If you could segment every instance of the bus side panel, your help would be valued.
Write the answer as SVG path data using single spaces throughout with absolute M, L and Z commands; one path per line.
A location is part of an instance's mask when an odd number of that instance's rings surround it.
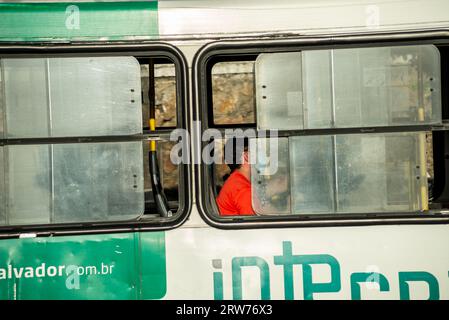
M 206 228 L 182 228 L 166 233 L 168 286 L 166 299 L 188 299 L 194 297 L 200 299 L 419 299 L 449 299 L 449 225 L 401 225 L 397 226 L 376 226 L 243 230 L 221 230 Z
M 0 241 L 0 299 L 125 299 L 160 298 L 165 295 L 165 244 L 163 231 L 143 234 L 134 233 L 107 235 L 98 235 L 46 238 L 13 239 Z
M 153 39 L 158 37 L 158 1 L 149 1 L 141 2 L 89 2 L 67 3 L 0 3 L 0 41 L 44 41 L 49 40 L 54 41 L 75 40 L 106 40 Z

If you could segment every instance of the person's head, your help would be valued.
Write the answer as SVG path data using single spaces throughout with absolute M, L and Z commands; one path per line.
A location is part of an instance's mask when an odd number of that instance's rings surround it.
M 238 169 L 249 167 L 248 152 L 248 144 L 249 146 L 248 138 L 244 137 L 230 137 L 227 141 L 224 147 L 225 162 L 228 166 L 232 172 Z

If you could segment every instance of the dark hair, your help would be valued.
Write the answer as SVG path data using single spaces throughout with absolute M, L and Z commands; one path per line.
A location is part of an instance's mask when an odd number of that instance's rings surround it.
M 248 151 L 248 147 L 249 143 L 247 137 L 229 137 L 225 145 L 223 150 L 225 162 L 228 166 L 232 172 L 237 169 L 241 168 L 241 157 L 244 151 Z

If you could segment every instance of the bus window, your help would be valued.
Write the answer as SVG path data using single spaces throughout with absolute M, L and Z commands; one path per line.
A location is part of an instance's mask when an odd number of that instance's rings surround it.
M 167 127 L 176 127 L 177 123 L 176 94 L 176 81 L 175 68 L 174 64 L 161 62 L 153 65 L 154 80 L 153 88 L 154 86 L 156 127 L 158 128 Z M 141 67 L 142 92 L 148 93 L 150 89 L 150 67 L 147 59 L 140 59 Z M 146 119 L 149 119 L 150 102 L 148 94 L 143 94 L 142 98 L 143 112 L 143 126 L 144 128 L 148 126 Z
M 105 57 L 0 59 L 3 88 L 1 106 L 3 140 L 0 149 L 0 222 L 4 225 L 22 225 L 88 222 L 127 221 L 162 216 L 156 203 L 151 180 L 156 174 L 162 176 L 162 186 L 168 183 L 170 199 L 166 200 L 168 209 L 176 214 L 179 205 L 178 198 L 179 172 L 178 167 L 172 168 L 167 149 L 171 143 L 167 140 L 169 134 L 148 126 L 151 111 L 148 103 L 144 104 L 150 97 L 161 104 L 160 111 L 152 116 L 164 127 L 176 127 L 177 111 L 174 73 L 174 65 L 167 59 L 162 58 L 154 59 L 153 70 L 170 69 L 164 84 L 159 75 L 156 85 L 141 70 L 145 69 L 139 57 L 121 56 Z M 152 142 L 158 148 L 154 151 L 160 172 L 149 173 L 150 167 L 149 146 Z M 166 116 L 163 110 L 167 110 L 170 115 Z M 167 116 L 171 121 L 164 121 Z M 165 94 L 171 98 L 164 98 Z
M 254 61 L 237 61 L 233 62 L 220 62 L 214 65 L 211 72 L 212 76 L 213 122 L 217 125 L 233 125 L 253 123 L 255 121 L 254 98 Z
M 254 54 L 254 100 L 256 115 L 253 122 L 228 123 L 221 132 L 230 136 L 228 129 L 253 129 L 252 142 L 249 153 L 255 155 L 251 168 L 252 207 L 257 215 L 315 215 L 399 213 L 418 213 L 441 208 L 440 203 L 433 203 L 433 191 L 434 169 L 432 128 L 443 125 L 442 111 L 440 50 L 432 45 L 358 48 L 266 53 Z M 214 184 L 220 189 L 223 184 L 222 177 L 226 175 L 226 166 L 221 163 L 214 166 Z M 239 82 L 223 84 L 216 88 L 212 84 L 213 94 L 218 91 L 238 92 L 243 80 Z M 237 57 L 220 57 L 217 65 L 241 60 Z M 266 130 L 278 130 L 276 137 L 266 138 Z M 233 108 L 223 110 L 232 116 Z M 213 106 L 215 118 L 217 105 Z M 223 149 L 221 142 L 216 148 Z M 275 161 L 276 171 L 271 167 Z
M 142 125 L 145 130 L 150 132 L 148 120 L 150 117 L 152 107 L 154 107 L 155 127 L 157 131 L 162 132 L 166 129 L 175 129 L 178 125 L 178 114 L 176 88 L 176 78 L 175 65 L 166 59 L 150 59 L 143 57 L 138 58 L 141 68 L 142 92 Z M 172 163 L 170 159 L 170 151 L 174 143 L 165 139 L 159 141 L 156 145 L 160 176 L 169 208 L 174 212 L 178 210 L 179 192 L 179 166 Z M 154 193 L 149 170 L 145 170 L 145 184 L 144 188 L 145 192 L 145 208 L 146 216 L 150 216 L 157 210 L 154 198 Z M 144 163 L 148 164 L 150 151 L 149 144 L 144 144 Z
M 157 142 L 157 153 L 160 171 L 160 176 L 169 207 L 173 212 L 177 212 L 179 197 L 179 176 L 180 174 L 178 165 L 172 163 L 170 159 L 170 152 L 175 143 L 171 141 L 162 140 Z M 149 215 L 154 214 L 157 210 L 154 200 L 153 189 L 149 170 L 144 170 L 144 180 L 145 184 L 144 186 L 146 202 L 145 203 L 145 212 Z M 148 143 L 144 143 L 144 163 L 149 164 L 149 147 Z

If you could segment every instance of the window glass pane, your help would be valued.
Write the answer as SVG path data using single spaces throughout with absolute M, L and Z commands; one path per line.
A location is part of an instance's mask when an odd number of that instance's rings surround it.
M 304 101 L 304 126 L 307 128 L 328 128 L 332 126 L 332 92 L 331 79 L 329 78 L 329 74 L 331 66 L 329 53 L 320 49 L 320 51 L 303 51 L 303 79 Z
M 252 171 L 253 203 L 256 212 L 260 214 L 309 214 L 340 213 L 399 212 L 425 210 L 428 204 L 427 165 L 428 159 L 426 133 L 415 132 L 409 133 L 359 134 L 313 136 L 299 136 L 279 139 L 279 170 L 273 174 L 263 174 L 268 167 L 264 161 L 265 157 L 258 155 Z M 280 179 L 290 179 L 291 189 L 280 189 Z M 276 203 L 288 204 L 290 200 L 292 205 L 276 205 Z
M 135 218 L 144 212 L 143 185 L 142 142 L 124 142 L 122 143 L 67 144 L 54 145 L 54 184 L 55 222 L 82 221 L 92 221 L 123 220 Z
M 255 165 L 252 165 L 251 175 L 252 189 L 252 202 L 253 208 L 256 213 L 261 215 L 278 214 L 290 214 L 290 189 L 289 174 L 288 151 L 288 138 L 272 139 L 260 139 L 252 139 L 250 146 L 250 158 L 252 152 L 256 152 L 255 161 Z
M 333 144 L 332 137 L 328 136 L 299 136 L 289 138 L 290 146 L 290 154 L 292 185 L 292 213 L 328 213 L 333 211 L 334 205 L 334 188 L 333 165 Z
M 222 125 L 225 124 L 255 123 L 254 82 L 254 61 L 236 61 L 234 62 L 221 62 L 214 65 L 212 69 L 212 92 L 213 106 L 214 124 Z
M 8 132 L 5 132 L 6 137 L 14 138 L 23 137 L 44 137 L 49 136 L 48 90 L 46 72 L 46 59 L 1 59 L 4 78 L 4 111 L 6 115 L 7 128 Z
M 420 209 L 420 181 L 426 181 L 426 175 L 421 177 L 419 168 L 420 164 L 417 156 L 419 152 L 419 133 L 405 133 L 399 134 L 353 135 L 347 135 L 337 136 L 337 169 L 338 191 L 338 212 L 374 212 L 397 211 L 411 211 Z
M 91 57 L 87 58 L 13 59 L 2 59 L 5 78 L 5 87 L 8 138 L 29 137 L 84 136 L 121 135 L 142 133 L 142 114 L 140 80 L 140 67 L 136 59 L 132 57 Z
M 336 127 L 373 126 L 406 125 L 425 123 L 436 123 L 441 122 L 440 79 L 440 73 L 439 52 L 435 46 L 421 46 L 349 49 L 332 50 L 334 64 L 336 123 Z
M 383 125 L 386 120 L 386 108 L 385 101 L 380 100 L 377 106 L 376 101 L 368 97 L 363 97 L 361 90 L 362 85 L 361 82 L 360 61 L 357 49 L 351 49 L 347 50 L 330 50 L 324 51 L 332 62 L 333 74 L 330 68 L 328 77 L 332 85 L 331 90 L 334 88 L 334 105 L 330 106 L 330 111 L 334 113 L 335 120 L 331 121 L 330 127 L 358 127 L 363 126 L 362 117 L 362 101 L 369 101 L 375 104 L 372 108 L 373 117 L 371 125 Z M 386 91 L 384 86 L 380 94 Z
M 25 146 L 8 146 L 6 148 L 8 155 L 7 162 L 8 171 L 6 172 L 8 181 L 7 187 L 8 197 L 8 222 L 13 225 L 20 224 L 44 224 L 50 222 L 51 200 L 51 183 L 50 160 L 50 147 L 47 145 L 29 145 Z
M 264 129 L 313 129 L 317 128 L 408 125 L 441 123 L 441 99 L 440 58 L 438 49 L 432 45 L 321 50 L 292 53 L 275 53 L 261 54 L 256 61 L 256 88 L 258 127 Z
M 142 151 L 142 142 L 116 142 L 110 143 L 73 144 L 9 146 L 9 224 L 26 224 L 101 221 L 124 220 L 135 218 L 142 214 L 144 209 Z
M 257 115 L 258 127 L 261 129 L 269 128 L 274 129 L 299 129 L 303 128 L 302 74 L 301 53 L 288 53 L 262 54 L 258 56 L 255 67 L 256 87 Z

